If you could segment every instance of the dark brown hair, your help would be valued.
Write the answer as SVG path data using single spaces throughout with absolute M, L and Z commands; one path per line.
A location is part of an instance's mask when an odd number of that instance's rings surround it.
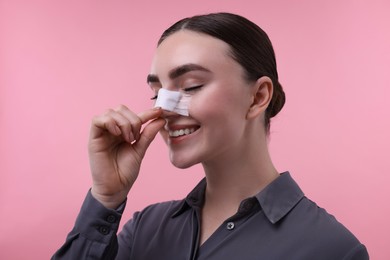
M 265 113 L 265 128 L 269 133 L 270 125 L 270 119 L 278 114 L 284 105 L 285 101 L 285 94 L 281 85 L 278 80 L 278 76 L 275 55 L 270 39 L 262 29 L 254 23 L 243 17 L 235 14 L 227 13 L 213 13 L 211 14 L 201 15 L 185 18 L 175 23 L 164 32 L 158 42 L 159 46 L 167 37 L 176 32 L 184 29 L 206 34 L 221 40 L 228 44 L 231 49 L 231 56 L 245 69 L 247 79 L 251 81 L 255 81 L 263 76 L 267 76 L 272 80 L 273 86 L 273 95 L 270 103 Z

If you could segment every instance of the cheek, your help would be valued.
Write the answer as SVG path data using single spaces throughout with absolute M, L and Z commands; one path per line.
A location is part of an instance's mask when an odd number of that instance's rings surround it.
M 220 84 L 213 84 L 206 87 L 200 91 L 196 93 L 191 97 L 188 108 L 190 113 L 198 115 L 202 115 L 202 116 L 210 114 L 210 117 L 217 110 L 222 109 L 225 105 L 227 101 L 227 97 L 229 95 L 223 88 Z
M 241 124 L 246 118 L 251 101 L 251 86 L 248 85 L 239 78 L 231 78 L 224 80 L 216 80 L 208 84 L 201 90 L 193 95 L 189 104 L 189 110 L 190 116 L 199 121 L 207 120 L 208 124 L 211 119 L 221 122 L 222 126 L 229 123 L 228 122 L 232 121 L 236 124 Z
M 220 113 L 218 111 L 220 108 L 222 99 L 220 99 L 211 95 L 194 95 L 191 99 L 188 105 L 188 107 L 189 115 L 195 119 L 196 120 L 203 121 L 206 119 L 214 117 L 216 113 Z

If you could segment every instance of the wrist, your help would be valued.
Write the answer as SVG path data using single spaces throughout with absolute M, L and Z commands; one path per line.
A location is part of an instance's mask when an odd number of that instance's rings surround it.
M 97 193 L 93 187 L 91 189 L 91 195 L 105 207 L 109 209 L 116 209 L 126 200 L 127 194 L 128 193 L 122 192 L 111 195 L 104 195 Z

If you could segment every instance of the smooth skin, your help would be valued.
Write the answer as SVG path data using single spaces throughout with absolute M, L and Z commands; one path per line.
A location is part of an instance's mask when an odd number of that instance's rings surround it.
M 156 80 L 149 84 L 155 93 L 161 88 L 183 92 L 191 96 L 188 118 L 159 109 L 151 109 L 137 115 L 124 106 L 96 117 L 92 123 L 89 150 L 93 182 L 92 195 L 108 208 L 114 208 L 123 202 L 137 177 L 143 157 L 149 145 L 159 130 L 167 144 L 172 164 L 179 168 L 187 168 L 200 162 L 203 166 L 207 182 L 205 198 L 201 216 L 200 244 L 204 243 L 225 220 L 236 213 L 241 201 L 256 194 L 278 176 L 278 172 L 275 168 L 269 156 L 266 131 L 264 125 L 264 113 L 271 99 L 273 88 L 272 81 L 267 77 L 262 77 L 255 81 L 248 81 L 241 65 L 232 58 L 229 52 L 229 47 L 225 42 L 206 35 L 186 30 L 182 30 L 171 35 L 162 42 L 157 49 L 152 64 L 151 73 Z M 200 70 L 194 69 L 173 77 L 172 71 L 189 64 L 195 64 L 205 69 Z M 177 137 L 170 137 L 168 133 L 179 129 L 197 129 L 192 134 Z M 144 130 L 140 133 L 141 126 L 145 124 Z

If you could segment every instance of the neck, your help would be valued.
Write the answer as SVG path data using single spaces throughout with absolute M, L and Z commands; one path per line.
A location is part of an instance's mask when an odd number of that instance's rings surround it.
M 278 173 L 273 165 L 269 155 L 266 136 L 263 132 L 263 138 L 259 138 L 258 129 L 250 129 L 244 133 L 242 138 L 235 143 L 232 143 L 229 149 L 203 163 L 205 173 L 207 182 L 204 205 L 202 207 L 201 220 L 200 243 L 202 244 L 217 228 L 224 221 L 236 213 L 240 204 L 244 199 L 254 196 L 277 177 Z
M 230 151 L 227 153 L 211 161 L 203 163 L 204 170 L 206 175 L 207 185 L 205 202 L 207 206 L 216 205 L 236 208 L 242 200 L 255 195 L 271 182 L 278 177 L 278 173 L 273 164 L 269 155 L 266 137 L 258 142 L 250 142 L 242 144 L 242 149 L 238 149 L 234 152 Z

